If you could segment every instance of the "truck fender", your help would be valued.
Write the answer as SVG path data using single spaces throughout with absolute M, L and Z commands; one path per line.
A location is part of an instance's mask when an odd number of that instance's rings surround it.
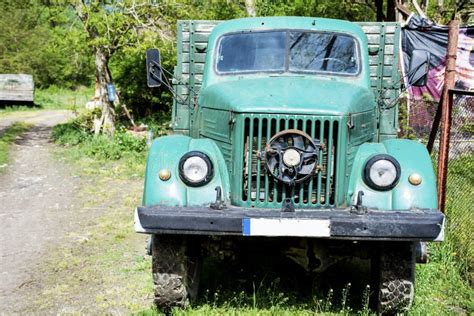
M 432 161 L 425 147 L 420 143 L 415 141 L 402 139 L 392 139 L 377 143 L 367 143 L 360 146 L 357 152 L 351 172 L 346 202 L 350 205 L 356 204 L 357 196 L 359 191 L 363 191 L 362 202 L 362 206 L 372 208 L 376 208 L 382 210 L 406 210 L 419 208 L 422 209 L 437 209 L 437 199 L 436 180 L 432 165 Z M 376 154 L 387 154 L 392 156 L 399 162 L 401 175 L 397 185 L 393 189 L 386 191 L 379 191 L 371 188 L 364 182 L 363 175 L 363 171 L 367 161 Z M 411 184 L 408 179 L 414 172 L 421 176 L 422 182 L 418 185 Z
M 222 197 L 226 203 L 229 199 L 230 185 L 228 170 L 221 152 L 213 140 L 207 139 L 194 139 L 188 136 L 176 135 L 171 135 L 158 138 L 153 141 L 148 156 L 145 177 L 144 191 L 142 205 L 147 206 L 163 205 L 170 206 L 196 206 L 209 204 L 216 201 L 216 187 L 220 186 L 222 191 Z M 191 187 L 186 185 L 181 179 L 179 175 L 179 162 L 182 156 L 191 151 L 199 151 L 206 154 L 210 159 L 213 165 L 214 175 L 210 182 L 200 187 Z M 162 170 L 169 170 L 172 176 L 166 181 L 159 179 L 159 172 Z

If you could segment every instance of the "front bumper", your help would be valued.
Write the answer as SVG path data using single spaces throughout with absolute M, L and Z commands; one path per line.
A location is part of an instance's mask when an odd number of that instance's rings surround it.
M 158 233 L 166 234 L 260 236 L 275 237 L 281 236 L 296 237 L 313 237 L 339 239 L 364 240 L 408 240 L 443 241 L 445 216 L 438 210 L 419 209 L 396 211 L 381 211 L 369 209 L 361 215 L 348 209 L 297 210 L 296 212 L 282 212 L 277 210 L 231 207 L 224 210 L 215 210 L 205 206 L 199 207 L 178 207 L 157 206 L 153 207 L 138 207 L 135 211 L 135 228 L 136 232 L 153 234 Z

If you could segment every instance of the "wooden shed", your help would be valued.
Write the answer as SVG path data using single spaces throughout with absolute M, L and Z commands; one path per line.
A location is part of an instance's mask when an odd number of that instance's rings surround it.
M 0 74 L 0 102 L 34 102 L 34 84 L 32 75 L 26 74 Z

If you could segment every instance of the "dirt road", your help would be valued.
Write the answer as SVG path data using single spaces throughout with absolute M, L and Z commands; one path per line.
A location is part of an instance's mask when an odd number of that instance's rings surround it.
M 38 111 L 27 115 L 20 112 L 18 116 L 10 115 L 5 118 L 0 118 L 0 132 L 15 121 L 22 121 L 34 124 L 33 128 L 18 139 L 12 147 L 10 164 L 3 171 L 0 175 L 0 313 L 9 314 L 22 311 L 34 298 L 30 297 L 32 288 L 41 286 L 37 281 L 39 276 L 37 267 L 43 257 L 47 255 L 47 249 L 59 241 L 67 230 L 75 226 L 73 198 L 76 186 L 75 178 L 71 177 L 67 167 L 52 158 L 50 136 L 52 126 L 71 117 L 72 113 L 68 111 Z

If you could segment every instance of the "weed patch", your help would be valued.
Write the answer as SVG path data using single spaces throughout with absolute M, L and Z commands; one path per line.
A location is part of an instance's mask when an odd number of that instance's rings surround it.
M 48 109 L 50 110 L 59 109 L 75 110 L 84 108 L 86 104 L 94 94 L 94 88 L 81 86 L 76 89 L 61 88 L 53 85 L 46 88 L 35 89 L 34 104 L 22 104 L 17 102 L 13 104 L 7 103 L 3 104 L 0 110 L 0 116 L 6 116 L 12 112 L 25 112 Z
M 143 177 L 146 159 L 147 148 L 146 139 L 143 137 L 136 137 L 131 134 L 123 127 L 119 127 L 113 137 L 102 135 L 94 136 L 87 128 L 91 123 L 91 113 L 80 116 L 76 119 L 70 122 L 58 125 L 53 128 L 52 136 L 56 143 L 69 148 L 65 153 L 70 161 L 81 165 L 85 172 L 96 173 L 102 171 L 108 175 L 112 175 L 121 178 L 139 178 Z
M 67 236 L 68 243 L 63 247 L 50 251 L 47 262 L 41 271 L 45 278 L 45 288 L 32 304 L 34 312 L 55 310 L 60 314 L 127 314 L 137 311 L 150 304 L 151 280 L 151 259 L 144 254 L 145 236 L 134 233 L 132 210 L 139 201 L 142 181 L 118 180 L 97 173 L 94 181 L 86 182 L 79 192 L 78 200 L 84 201 L 78 212 L 84 216 L 84 212 L 92 217 L 89 221 Z M 88 178 L 78 167 L 78 176 Z
M 35 104 L 39 107 L 43 109 L 69 109 L 74 110 L 84 108 L 86 104 L 94 95 L 94 88 L 81 86 L 75 89 L 71 89 L 61 88 L 54 85 L 44 89 L 38 89 L 35 93 Z
M 9 151 L 10 145 L 14 142 L 17 137 L 28 130 L 32 126 L 25 123 L 21 123 L 17 122 L 12 125 L 5 130 L 4 133 L 0 135 L 0 172 L 5 167 L 8 162 L 9 158 Z

